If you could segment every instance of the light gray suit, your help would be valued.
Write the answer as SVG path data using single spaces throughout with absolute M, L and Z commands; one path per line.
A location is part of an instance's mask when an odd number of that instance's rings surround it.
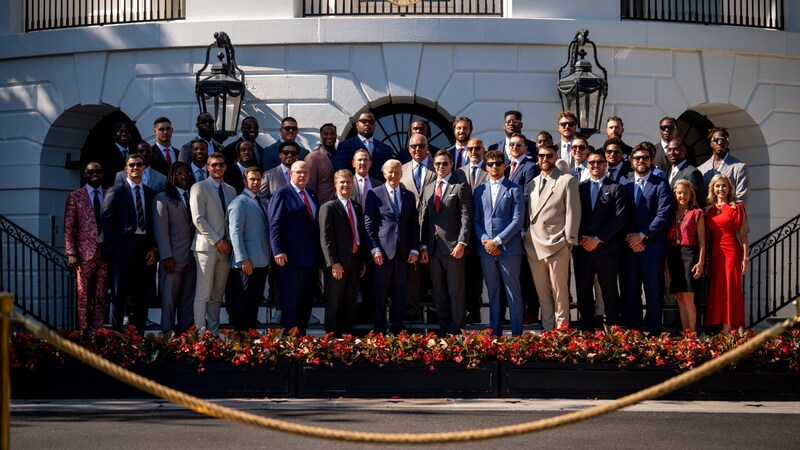
M 416 205 L 418 210 L 420 210 L 422 205 L 421 200 L 422 194 L 427 186 L 437 179 L 437 178 L 434 168 L 432 155 L 428 155 L 427 164 L 425 167 L 424 175 L 421 181 L 421 189 L 418 191 L 414 182 L 413 175 L 413 170 L 414 162 L 412 161 L 405 163 L 402 168 L 401 184 L 408 190 L 414 194 L 417 201 Z
M 728 153 L 717 170 L 713 169 L 713 157 L 702 164 L 698 168 L 703 175 L 706 189 L 710 190 L 708 185 L 715 174 L 720 173 L 726 175 L 734 186 L 736 195 L 740 202 L 746 207 L 749 196 L 749 183 L 748 172 L 746 164 L 734 157 Z
M 551 329 L 569 321 L 569 284 L 570 246 L 578 245 L 578 234 L 581 216 L 581 206 L 577 179 L 555 168 L 546 178 L 541 174 L 535 178 L 530 188 L 529 208 L 526 221 L 529 225 L 524 235 L 524 244 L 537 292 L 539 296 L 542 316 L 542 324 L 545 330 Z
M 282 164 L 265 172 L 262 178 L 262 183 L 258 196 L 266 200 L 269 200 L 274 192 L 279 188 L 287 184 L 285 176 L 282 170 L 283 165 Z
M 165 191 L 167 180 L 165 176 L 151 167 L 150 168 L 149 176 L 146 183 L 143 183 L 152 189 L 157 193 Z M 128 176 L 125 170 L 117 172 L 114 183 L 114 185 L 118 185 L 123 183 L 127 178 Z
M 463 179 L 467 180 L 473 192 L 479 186 L 485 183 L 488 179 L 488 173 L 485 168 L 485 163 L 481 162 L 481 163 L 476 173 L 475 179 L 472 178 L 471 171 L 471 164 L 464 165 L 459 169 L 463 174 Z
M 159 284 L 162 310 L 161 317 L 162 331 L 166 333 L 173 330 L 180 334 L 193 324 L 193 307 L 196 285 L 196 262 L 190 249 L 194 240 L 195 230 L 186 204 L 183 199 L 176 200 L 167 196 L 164 191 L 155 197 L 153 211 L 155 238 L 161 260 L 159 267 Z M 175 259 L 176 269 L 173 273 L 166 273 L 163 261 L 170 258 Z M 175 327 L 176 307 L 178 323 Z
M 206 327 L 206 315 L 208 315 L 208 330 L 216 334 L 219 328 L 219 316 L 222 298 L 230 268 L 230 255 L 222 254 L 214 244 L 221 240 L 229 241 L 227 217 L 227 206 L 236 196 L 235 189 L 230 185 L 222 183 L 226 207 L 221 204 L 217 189 L 212 178 L 193 184 L 190 194 L 190 204 L 193 222 L 196 228 L 195 238 L 192 245 L 197 263 L 197 272 L 196 295 L 194 303 L 194 321 L 198 329 Z

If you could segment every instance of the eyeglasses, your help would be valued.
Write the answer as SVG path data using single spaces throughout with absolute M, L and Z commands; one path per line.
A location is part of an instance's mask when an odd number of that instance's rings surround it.
M 563 128 L 569 127 L 573 127 L 575 126 L 575 122 L 571 121 L 567 122 L 563 122 L 559 123 L 559 126 Z
M 728 142 L 728 138 L 726 137 L 715 137 L 717 138 L 712 138 L 711 141 L 716 143 L 719 144 L 725 143 Z
M 375 120 L 371 119 L 360 119 L 356 121 L 363 124 L 374 124 L 375 122 Z
M 467 150 L 471 152 L 473 151 L 477 151 L 482 149 L 484 147 L 480 146 L 474 146 L 472 147 L 467 147 Z
M 574 150 L 584 150 L 588 148 L 586 145 L 581 144 L 579 145 L 573 145 L 570 147 Z
M 413 149 L 424 148 L 428 145 L 426 144 L 409 144 L 409 148 Z
M 140 162 L 136 162 L 134 163 L 129 163 L 126 165 L 130 168 L 134 168 L 143 167 L 144 165 L 144 163 Z
M 546 154 L 537 154 L 537 157 L 540 159 L 548 159 L 553 157 L 556 155 L 553 153 L 550 153 Z
M 604 152 L 608 155 L 609 154 L 620 154 L 622 153 L 621 150 L 607 150 Z
M 486 164 L 487 167 L 492 167 L 501 166 L 505 164 L 504 161 L 490 161 L 486 162 Z
M 299 152 L 295 151 L 287 150 L 285 150 L 281 152 L 284 156 L 295 156 L 299 154 Z
M 525 143 L 518 141 L 514 141 L 516 142 L 509 142 L 509 144 L 508 144 L 510 148 L 519 147 L 524 147 L 525 145 Z
M 102 169 L 88 169 L 84 172 L 88 175 L 94 175 L 101 174 L 103 173 Z
M 663 125 L 659 127 L 661 131 L 670 131 L 675 129 L 675 125 Z
M 445 161 L 446 162 L 436 162 L 435 161 L 434 166 L 439 167 L 445 167 L 449 166 L 450 163 Z
M 209 163 L 208 165 L 213 168 L 223 168 L 227 165 L 223 162 L 219 162 L 217 163 Z
M 504 124 L 509 125 L 517 125 L 521 123 L 521 120 L 508 120 L 504 122 Z
M 299 128 L 296 126 L 285 126 L 281 128 L 286 132 L 294 132 L 298 131 Z
M 606 163 L 606 161 L 605 161 L 599 160 L 601 161 L 588 161 L 587 164 L 591 166 L 602 165 Z
M 637 161 L 641 160 L 645 161 L 650 160 L 650 156 L 646 155 L 639 155 L 641 156 L 636 156 L 632 157 L 633 160 L 637 160 Z

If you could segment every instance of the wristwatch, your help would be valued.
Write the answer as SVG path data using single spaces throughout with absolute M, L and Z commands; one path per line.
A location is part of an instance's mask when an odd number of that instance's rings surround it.
M 639 233 L 639 237 L 643 240 L 647 239 L 647 235 L 645 233 L 641 232 Z

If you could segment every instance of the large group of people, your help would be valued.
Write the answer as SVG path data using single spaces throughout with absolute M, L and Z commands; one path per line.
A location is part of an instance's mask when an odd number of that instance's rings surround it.
M 66 253 L 78 279 L 78 324 L 83 331 L 101 327 L 106 320 L 105 304 L 110 303 L 110 326 L 119 331 L 126 323 L 144 331 L 150 299 L 161 297 L 161 331 L 181 333 L 191 326 L 217 334 L 224 300 L 231 327 L 244 331 L 258 327 L 258 309 L 265 295 L 279 303 L 281 327 L 306 333 L 315 297 L 325 302 L 325 330 L 336 334 L 355 333 L 357 324 L 369 323 L 376 332 L 400 332 L 408 320 L 419 320 L 422 301 L 430 291 L 439 327 L 443 333 L 457 333 L 469 323 L 479 323 L 484 289 L 489 303 L 489 327 L 499 335 L 507 322 L 513 335 L 522 335 L 524 323 L 540 322 L 545 331 L 570 322 L 570 284 L 574 281 L 579 323 L 587 331 L 608 323 L 660 334 L 666 286 L 676 295 L 682 329 L 694 330 L 697 325 L 696 293 L 702 290 L 701 278 L 707 274 L 709 288 L 704 326 L 719 326 L 723 332 L 745 325 L 741 278 L 747 267 L 747 167 L 728 153 L 729 136 L 725 127 L 709 130 L 712 158 L 696 168 L 671 116 L 659 120 L 660 143 L 625 144 L 622 118 L 608 117 L 605 142 L 596 148 L 575 133 L 577 118 L 568 110 L 557 117 L 559 143 L 545 130 L 532 141 L 522 133 L 522 113 L 508 110 L 503 116 L 504 139 L 485 148 L 482 140 L 472 136 L 473 122 L 461 116 L 452 123 L 456 144 L 446 149 L 431 148 L 429 124 L 419 119 L 409 124 L 407 148 L 397 151 L 375 138 L 375 115 L 361 112 L 355 123 L 358 135 L 337 144 L 337 128 L 328 122 L 319 128 L 320 145 L 311 152 L 297 143 L 298 121 L 288 116 L 281 121 L 279 141 L 265 148 L 256 142 L 260 129 L 256 117 L 242 119 L 239 137 L 225 147 L 213 138 L 213 116 L 204 112 L 197 117 L 197 136 L 180 148 L 173 146 L 171 120 L 160 116 L 154 123 L 155 144 L 131 143 L 131 123 L 114 126 L 115 145 L 98 152 L 83 168 L 84 186 L 68 195 L 65 216 Z

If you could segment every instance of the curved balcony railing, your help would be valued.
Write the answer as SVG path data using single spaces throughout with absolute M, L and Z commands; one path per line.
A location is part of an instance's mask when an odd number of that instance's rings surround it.
M 708 25 L 727 25 L 784 30 L 784 20 L 785 0 L 621 0 L 621 19 L 694 23 Z
M 185 0 L 25 0 L 25 32 L 42 30 L 100 25 L 185 19 Z
M 458 15 L 503 16 L 503 0 L 420 0 L 413 4 L 406 6 L 399 6 L 386 0 L 303 0 L 303 17 L 324 16 L 387 15 Z

